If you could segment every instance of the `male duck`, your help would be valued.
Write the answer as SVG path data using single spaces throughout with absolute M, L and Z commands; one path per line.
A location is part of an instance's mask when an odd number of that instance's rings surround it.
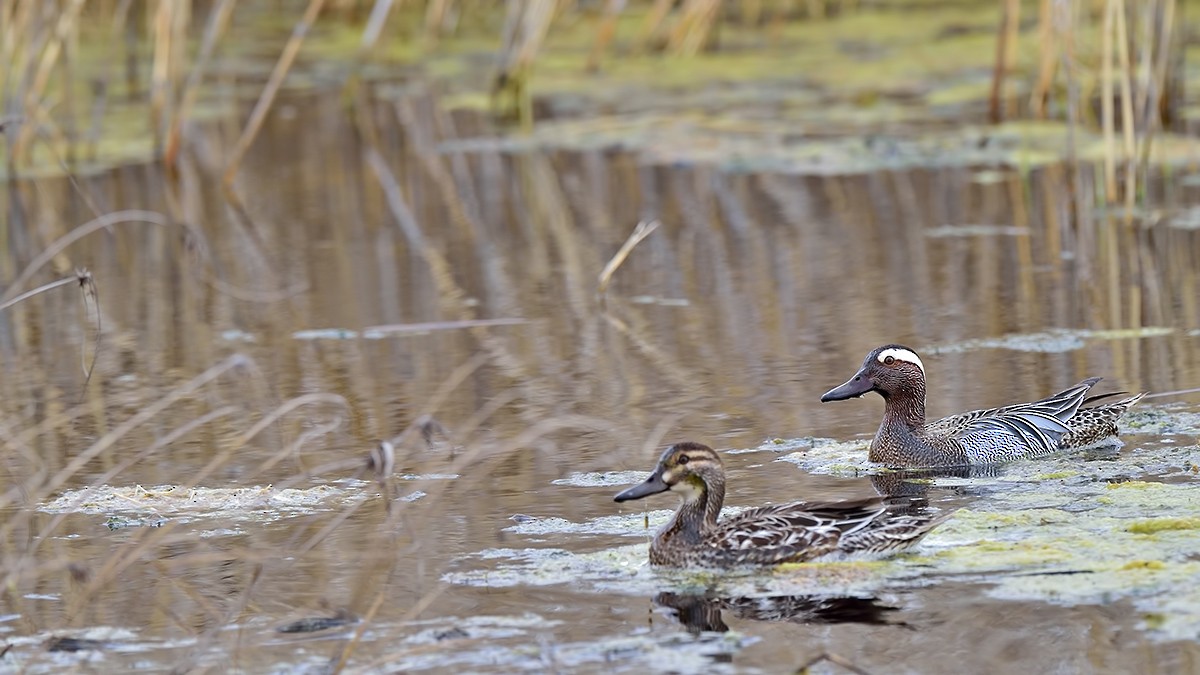
M 1086 447 L 1116 437 L 1118 418 L 1145 394 L 1138 394 L 1110 404 L 1080 408 L 1117 393 L 1084 398 L 1087 393 L 1101 378 L 1089 378 L 1070 388 L 1039 401 L 963 413 L 932 422 L 925 422 L 925 372 L 921 359 L 912 349 L 893 344 L 879 347 L 868 354 L 861 368 L 850 380 L 824 394 L 821 402 L 844 400 L 875 391 L 885 399 L 884 417 L 869 450 L 869 460 L 899 467 L 937 467 L 977 465 L 1045 455 L 1061 449 Z
M 616 495 L 618 503 L 670 490 L 679 493 L 684 501 L 674 516 L 654 537 L 649 554 L 651 564 L 678 567 L 731 567 L 745 565 L 772 565 L 786 562 L 881 557 L 910 547 L 950 515 L 906 515 L 887 510 L 879 497 L 832 503 L 798 502 L 749 509 L 718 522 L 725 494 L 725 474 L 721 460 L 715 451 L 700 443 L 686 442 L 670 446 L 662 455 L 654 471 L 647 480 Z

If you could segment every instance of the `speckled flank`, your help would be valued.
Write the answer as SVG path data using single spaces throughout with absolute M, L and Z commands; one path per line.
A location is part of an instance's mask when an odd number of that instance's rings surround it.
M 828 503 L 797 502 L 745 510 L 719 521 L 726 486 L 723 465 L 715 450 L 697 443 L 681 443 L 666 449 L 651 477 L 617 495 L 616 501 L 638 499 L 662 491 L 679 492 L 684 500 L 677 512 L 656 534 L 650 546 L 650 562 L 655 565 L 679 567 L 710 567 L 723 568 L 748 565 L 775 565 L 780 563 L 884 557 L 912 546 L 950 514 L 902 513 L 886 508 L 880 498 Z
M 1084 398 L 1100 378 L 1089 378 L 1068 389 L 1038 401 L 963 413 L 931 422 L 925 420 L 925 373 L 921 361 L 911 349 L 897 345 L 885 345 L 868 354 L 861 368 L 850 381 L 826 394 L 822 400 L 839 400 L 875 391 L 885 399 L 884 417 L 869 450 L 870 461 L 906 468 L 957 466 L 986 464 L 1043 456 L 1062 449 L 1087 447 L 1115 440 L 1118 420 L 1143 394 L 1135 395 L 1110 404 L 1085 406 L 1113 395 Z

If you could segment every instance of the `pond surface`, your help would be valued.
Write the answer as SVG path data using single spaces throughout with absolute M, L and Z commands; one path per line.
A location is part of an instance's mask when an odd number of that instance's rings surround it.
M 768 170 L 623 142 L 574 143 L 548 132 L 509 141 L 478 112 L 449 109 L 434 88 L 418 82 L 366 87 L 354 107 L 332 90 L 293 91 L 277 105 L 237 177 L 239 205 L 222 194 L 219 177 L 249 103 L 238 100 L 228 118 L 193 128 L 178 167 L 142 162 L 81 174 L 9 182 L 6 280 L 62 235 L 104 213 L 113 223 L 58 253 L 21 291 L 87 267 L 98 287 L 99 320 L 69 288 L 47 293 L 0 313 L 1 452 L 0 671 L 243 669 L 250 672 L 559 671 L 785 672 L 826 654 L 869 672 L 1189 672 L 1199 667 L 1200 500 L 1195 499 L 1200 401 L 1195 393 L 1146 399 L 1128 419 L 1123 449 L 1020 463 L 996 471 L 908 482 L 867 465 L 864 450 L 883 410 L 879 398 L 820 405 L 820 394 L 848 378 L 873 346 L 900 341 L 925 355 L 931 416 L 1041 397 L 1096 374 L 1100 391 L 1176 392 L 1200 383 L 1200 230 L 1186 225 L 1200 185 L 1184 172 L 1156 172 L 1146 192 L 1157 214 L 1129 224 L 1098 210 L 1073 223 L 1069 166 L 937 165 L 846 171 Z M 670 497 L 617 506 L 611 496 L 652 468 L 662 445 L 690 438 L 724 450 L 732 507 L 796 499 L 852 498 L 899 490 L 923 493 L 935 508 L 963 509 L 910 554 L 886 563 L 803 566 L 757 575 L 656 574 L 644 565 L 649 530 L 675 505 Z M 604 298 L 597 297 L 598 275 L 639 221 L 662 222 L 619 266 Z M 396 471 L 381 485 L 364 467 L 371 449 L 396 438 Z M 87 386 L 81 369 L 97 354 Z M 814 669 L 844 673 L 828 659 Z

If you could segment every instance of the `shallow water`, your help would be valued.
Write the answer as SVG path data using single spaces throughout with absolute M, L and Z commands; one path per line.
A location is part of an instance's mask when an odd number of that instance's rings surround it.
M 10 182 L 8 279 L 59 235 L 101 213 L 144 208 L 197 228 L 118 223 L 69 247 L 30 286 L 87 266 L 97 282 L 103 335 L 90 384 L 79 374 L 93 347 L 95 316 L 82 314 L 78 294 L 61 288 L 0 313 L 3 529 L 0 669 L 52 672 L 64 667 L 323 672 L 344 657 L 350 672 L 417 670 L 783 671 L 829 652 L 871 672 L 1129 671 L 1186 672 L 1198 668 L 1196 450 L 1200 401 L 1195 394 L 1146 400 L 1121 451 L 1026 462 L 995 472 L 903 484 L 870 474 L 862 441 L 873 433 L 882 407 L 878 398 L 821 405 L 818 396 L 853 373 L 870 347 L 900 341 L 926 354 L 931 415 L 1039 397 L 1096 374 L 1102 390 L 1167 392 L 1200 383 L 1200 233 L 1163 219 L 1127 226 L 1102 214 L 1077 227 L 1068 223 L 1064 166 L 896 168 L 862 173 L 769 171 L 608 144 L 494 143 L 501 133 L 476 112 L 446 110 L 435 91 L 369 87 L 357 116 L 331 91 L 291 92 L 272 115 L 238 177 L 243 213 L 220 194 L 220 173 L 241 116 L 194 128 L 177 171 L 135 163 L 68 180 L 48 177 Z M 911 554 L 886 564 L 809 566 L 750 577 L 655 573 L 645 567 L 646 521 L 663 518 L 671 498 L 617 506 L 610 497 L 652 465 L 662 444 L 688 438 L 726 451 L 731 505 L 866 496 L 884 488 L 923 491 L 935 507 L 965 509 Z M 427 414 L 446 430 L 398 440 L 396 471 L 383 488 L 361 467 L 378 440 L 399 435 Z M 663 222 L 621 265 L 604 300 L 596 297 L 597 275 L 640 219 Z M 1183 213 L 1200 187 L 1164 173 L 1148 191 L 1162 213 Z M 315 633 L 280 633 L 292 621 L 340 614 L 358 620 Z M 92 648 L 68 652 L 54 637 L 85 639 Z M 305 395 L 268 425 L 263 416 Z

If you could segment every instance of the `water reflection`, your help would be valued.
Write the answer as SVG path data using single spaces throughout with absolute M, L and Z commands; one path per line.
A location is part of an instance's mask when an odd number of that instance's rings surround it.
M 811 596 L 717 597 L 713 595 L 660 592 L 653 599 L 656 606 L 667 609 L 672 617 L 694 634 L 702 632 L 725 632 L 730 629 L 723 619 L 723 611 L 739 619 L 770 622 L 789 622 L 803 624 L 842 623 L 877 624 L 890 623 L 888 613 L 898 611 L 896 607 L 881 604 L 876 598 Z
M 1200 380 L 1200 232 L 1155 221 L 1128 228 L 1100 213 L 1093 224 L 1070 222 L 1071 201 L 1090 202 L 1095 187 L 1085 173 L 1082 195 L 1066 191 L 1065 168 L 1052 165 L 981 182 L 971 170 L 947 168 L 840 175 L 728 172 L 613 147 L 510 150 L 485 140 L 495 132 L 481 115 L 447 112 L 434 94 L 418 87 L 376 96 L 366 88 L 352 115 L 337 95 L 297 93 L 283 103 L 291 113 L 267 124 L 238 174 L 244 213 L 225 202 L 218 186 L 233 123 L 193 129 L 174 174 L 153 163 L 115 167 L 78 177 L 13 179 L 1 199 L 16 223 L 3 264 L 8 280 L 98 209 L 154 211 L 167 225 L 111 224 L 52 255 L 31 284 L 85 265 L 97 280 L 104 333 L 93 378 L 85 389 L 78 363 L 94 322 L 80 320 L 77 297 L 49 292 L 0 314 L 0 402 L 5 450 L 0 456 L 0 548 L 7 589 L 0 606 L 29 636 L 65 625 L 132 625 L 148 638 L 197 640 L 230 653 L 254 641 L 233 627 L 286 617 L 323 601 L 392 628 L 420 617 L 534 611 L 541 634 L 562 642 L 630 631 L 626 616 L 613 614 L 592 625 L 597 594 L 582 588 L 531 609 L 523 593 L 446 588 L 441 574 L 458 557 L 515 545 L 502 530 L 515 512 L 582 522 L 611 514 L 608 490 L 554 485 L 571 473 L 645 468 L 644 442 L 662 424 L 725 448 L 757 447 L 766 437 L 864 438 L 878 426 L 878 401 L 823 408 L 816 398 L 873 346 L 896 340 L 919 348 L 1062 327 L 1095 331 L 1067 351 L 1048 352 L 989 347 L 931 356 L 931 416 L 1032 398 L 1094 373 L 1129 391 L 1184 389 Z M 317 488 L 353 476 L 380 439 L 393 438 L 431 414 L 454 434 L 442 449 L 413 437 L 396 448 L 395 464 L 426 497 L 384 508 L 377 483 L 346 484 L 356 501 L 234 519 L 169 519 L 162 528 L 103 529 L 103 517 L 37 511 L 63 491 L 92 484 L 245 487 L 274 484 Z M 925 493 L 919 480 L 896 476 L 843 480 L 763 468 L 761 456 L 730 455 L 739 503 Z M 597 275 L 638 221 L 664 223 L 618 269 L 603 306 L 595 296 Z M 1159 175 L 1147 195 L 1169 214 L 1200 198 L 1194 184 L 1162 189 Z M 551 544 L 568 550 L 600 545 L 586 537 L 561 536 Z M 1017 227 L 1018 233 L 984 229 L 945 237 L 945 226 Z M 1132 618 L 1104 615 L 1095 621 L 1133 632 Z M 82 585 L 68 571 L 82 560 L 94 576 Z

